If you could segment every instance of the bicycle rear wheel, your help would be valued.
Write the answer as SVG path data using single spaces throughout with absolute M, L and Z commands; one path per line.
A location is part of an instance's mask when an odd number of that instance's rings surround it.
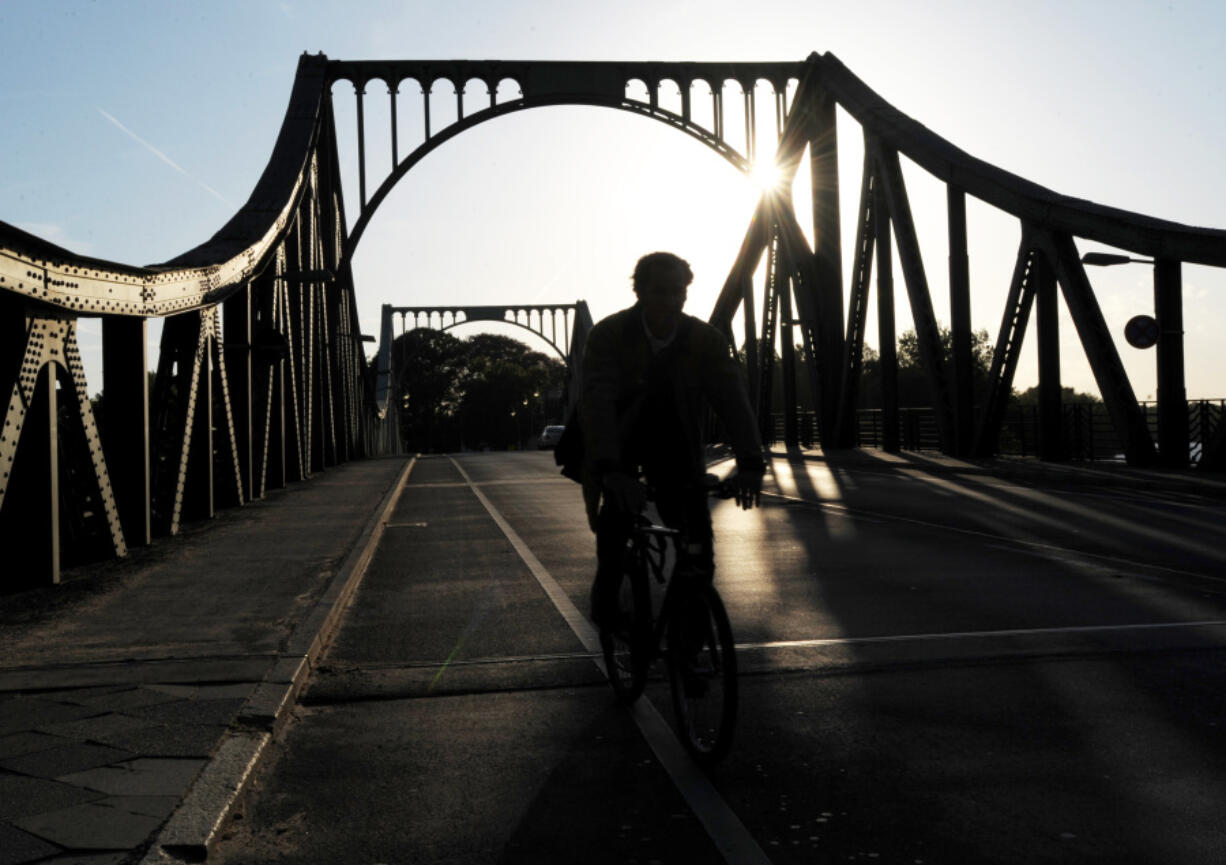
M 611 625 L 600 630 L 600 638 L 607 674 L 615 694 L 620 701 L 628 704 L 634 702 L 644 690 L 650 658 L 647 643 L 651 627 L 650 593 L 645 574 L 625 573 L 618 591 L 617 613 Z
M 720 596 L 711 585 L 683 594 L 669 624 L 667 657 L 674 710 L 681 742 L 699 763 L 713 764 L 725 756 L 731 745 L 736 717 L 738 696 L 735 648 L 729 620 Z

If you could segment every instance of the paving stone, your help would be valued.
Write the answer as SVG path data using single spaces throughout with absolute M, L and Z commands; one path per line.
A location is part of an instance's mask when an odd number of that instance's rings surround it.
M 0 822 L 0 865 L 21 865 L 43 859 L 48 856 L 60 852 L 60 848 L 42 839 Z
M 27 775 L 45 778 L 53 778 L 70 773 L 82 771 L 132 759 L 136 754 L 125 750 L 89 743 L 73 743 L 65 746 L 9 758 L 0 759 L 0 768 Z
M 133 686 L 130 685 L 111 685 L 69 688 L 43 692 L 33 695 L 28 695 L 39 699 L 85 706 L 91 705 L 90 700 L 118 692 L 128 690 Z
M 0 759 L 47 750 L 66 744 L 72 740 L 48 734 L 29 731 L 0 737 Z
M 225 699 L 205 700 L 183 700 L 125 711 L 126 715 L 160 723 L 194 724 L 207 725 L 229 724 L 237 714 L 245 701 L 244 699 Z
M 67 774 L 56 779 L 61 782 L 119 796 L 181 796 L 207 761 L 200 759 L 157 758 L 139 758 L 120 764 Z
M 165 820 L 165 814 L 154 816 L 136 811 L 126 805 L 121 798 L 118 803 L 114 800 L 97 801 L 49 812 L 40 813 L 14 820 L 14 824 L 24 830 L 66 848 L 93 851 L 128 850 L 143 843 Z
M 103 798 L 103 793 L 87 790 L 51 780 L 28 777 L 0 771 L 0 820 L 10 820 L 14 818 L 63 808 Z
M 147 757 L 196 757 L 207 758 L 212 753 L 221 737 L 228 728 L 220 725 L 211 726 L 193 725 L 149 725 L 111 733 L 94 735 L 95 741 Z
M 195 700 L 213 700 L 232 699 L 245 700 L 259 683 L 256 682 L 248 682 L 235 684 L 217 685 L 200 685 L 195 696 Z
M 149 690 L 155 691 L 187 699 L 194 699 L 200 687 L 195 685 L 164 684 L 159 683 L 144 686 Z
M 154 817 L 159 817 L 164 819 L 170 815 L 180 803 L 181 798 L 178 794 L 170 796 L 116 796 L 98 800 L 95 804 L 107 806 L 137 814 Z
M 109 713 L 83 719 L 43 725 L 35 728 L 39 731 L 84 741 L 101 741 L 96 737 L 132 730 L 151 725 L 153 722 L 123 714 Z
M 136 687 L 117 692 L 106 693 L 91 697 L 83 701 L 87 705 L 103 710 L 114 711 L 137 708 L 171 702 L 181 698 L 169 694 L 140 687 Z
M 15 697 L 0 702 L 0 735 L 36 729 L 42 729 L 58 723 L 67 722 L 100 714 L 99 710 L 88 707 L 55 702 L 27 697 Z

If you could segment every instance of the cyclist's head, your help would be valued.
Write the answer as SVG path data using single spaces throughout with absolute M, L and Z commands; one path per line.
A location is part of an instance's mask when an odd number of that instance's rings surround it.
M 661 337 L 676 325 L 687 297 L 687 288 L 693 277 L 691 269 L 686 261 L 675 255 L 665 252 L 655 252 L 642 257 L 636 265 L 633 277 L 634 290 L 649 325 L 653 331 L 661 331 Z

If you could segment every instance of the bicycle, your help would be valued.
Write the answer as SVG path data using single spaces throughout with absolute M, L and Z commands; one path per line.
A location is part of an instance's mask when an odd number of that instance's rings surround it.
M 720 595 L 710 581 L 678 565 L 684 563 L 680 531 L 654 524 L 640 513 L 626 547 L 616 615 L 610 617 L 613 626 L 601 628 L 600 635 L 606 670 L 617 699 L 630 705 L 643 693 L 651 666 L 659 657 L 666 661 L 674 711 L 682 744 L 697 761 L 708 766 L 723 758 L 731 746 L 737 710 L 738 693 L 735 648 L 730 622 Z M 656 583 L 667 585 L 657 614 L 653 610 L 650 580 L 654 577 Z M 722 483 L 710 491 L 716 496 L 731 497 L 731 489 Z M 674 554 L 671 580 L 665 577 L 671 545 Z

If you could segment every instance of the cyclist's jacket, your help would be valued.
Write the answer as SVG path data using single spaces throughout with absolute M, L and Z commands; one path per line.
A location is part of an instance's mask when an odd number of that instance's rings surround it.
M 703 429 L 707 408 L 713 409 L 721 421 L 724 437 L 736 455 L 738 468 L 763 471 L 762 448 L 756 418 L 748 398 L 743 371 L 720 331 L 693 316 L 684 315 L 672 343 L 654 352 L 638 304 L 603 319 L 590 330 L 585 347 L 580 412 L 584 446 L 584 492 L 590 518 L 594 520 L 601 476 L 609 471 L 664 473 L 680 482 L 696 480 L 705 472 Z

